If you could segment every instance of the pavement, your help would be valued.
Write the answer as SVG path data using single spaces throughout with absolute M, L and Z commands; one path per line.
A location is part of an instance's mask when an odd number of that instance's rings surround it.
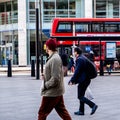
M 41 84 L 41 80 L 36 80 L 36 78 L 35 77 L 31 77 L 30 72 L 31 71 L 24 72 L 26 71 L 20 71 L 16 73 L 14 72 L 11 77 L 7 77 L 7 73 L 2 71 L 0 74 L 0 120 L 37 120 L 37 113 L 41 102 L 40 89 Z M 79 106 L 79 102 L 77 98 L 77 85 L 72 86 L 68 86 L 68 82 L 71 77 L 71 74 L 66 77 L 64 77 L 65 87 L 66 91 L 64 95 L 64 99 L 66 107 L 70 114 L 72 118 L 72 120 L 120 120 L 120 75 L 113 75 L 99 76 L 93 80 L 92 81 L 90 85 L 90 87 L 94 97 L 93 101 L 98 105 L 98 109 L 94 115 L 90 115 L 91 110 L 86 104 L 85 109 L 85 115 L 83 116 L 78 116 L 74 115 L 74 112 L 78 110 Z M 48 117 L 47 120 L 61 120 L 61 119 L 58 115 L 55 110 L 53 110 Z

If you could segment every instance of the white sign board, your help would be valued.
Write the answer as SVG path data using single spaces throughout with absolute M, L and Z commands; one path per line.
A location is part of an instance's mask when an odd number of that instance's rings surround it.
M 106 42 L 106 58 L 116 58 L 116 43 L 114 42 Z

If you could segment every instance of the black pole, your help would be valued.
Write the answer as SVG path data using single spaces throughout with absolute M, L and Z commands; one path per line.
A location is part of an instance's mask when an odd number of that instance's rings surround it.
M 12 71 L 11 64 L 11 60 L 8 60 L 8 77 L 12 77 Z
M 41 61 L 41 73 L 43 73 L 43 47 L 42 34 L 42 15 L 41 4 L 42 6 L 41 0 L 40 1 L 40 49 Z
M 102 53 L 102 48 L 101 39 L 99 40 L 100 42 L 100 76 L 103 76 L 104 75 L 103 66 Z
M 39 9 L 38 5 L 39 5 L 37 1 L 36 3 L 36 79 L 39 79 L 40 78 L 39 67 L 39 57 L 40 51 L 39 53 L 40 48 L 39 50 L 40 45 L 39 40 Z
M 33 60 L 31 60 L 31 76 L 34 77 L 35 75 L 35 61 Z

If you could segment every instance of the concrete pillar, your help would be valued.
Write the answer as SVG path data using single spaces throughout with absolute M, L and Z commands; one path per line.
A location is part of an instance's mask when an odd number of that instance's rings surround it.
M 93 16 L 92 5 L 92 3 L 93 5 L 92 0 L 85 0 L 84 7 L 85 5 L 85 18 L 92 18 Z
M 26 11 L 27 10 L 26 7 L 26 0 L 18 0 L 18 52 L 19 66 L 26 66 L 27 64 L 27 24 L 26 26 L 27 21 L 25 20 L 27 20 Z

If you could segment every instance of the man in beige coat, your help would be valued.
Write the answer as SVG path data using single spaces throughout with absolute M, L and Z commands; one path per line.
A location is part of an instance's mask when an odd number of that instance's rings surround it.
M 56 51 L 57 43 L 56 45 L 56 40 L 49 38 L 46 42 L 46 52 L 47 52 L 49 56 L 47 60 L 47 62 L 45 66 L 45 70 L 42 76 L 42 80 L 44 80 L 44 83 L 42 88 L 41 95 L 43 96 L 42 99 L 41 105 L 38 114 L 38 120 L 46 120 L 47 117 L 51 111 L 55 108 L 56 111 L 63 120 L 72 120 L 68 112 L 65 107 L 63 97 L 63 95 L 65 91 L 64 87 L 63 74 L 62 67 L 62 63 L 61 59 L 59 55 Z

